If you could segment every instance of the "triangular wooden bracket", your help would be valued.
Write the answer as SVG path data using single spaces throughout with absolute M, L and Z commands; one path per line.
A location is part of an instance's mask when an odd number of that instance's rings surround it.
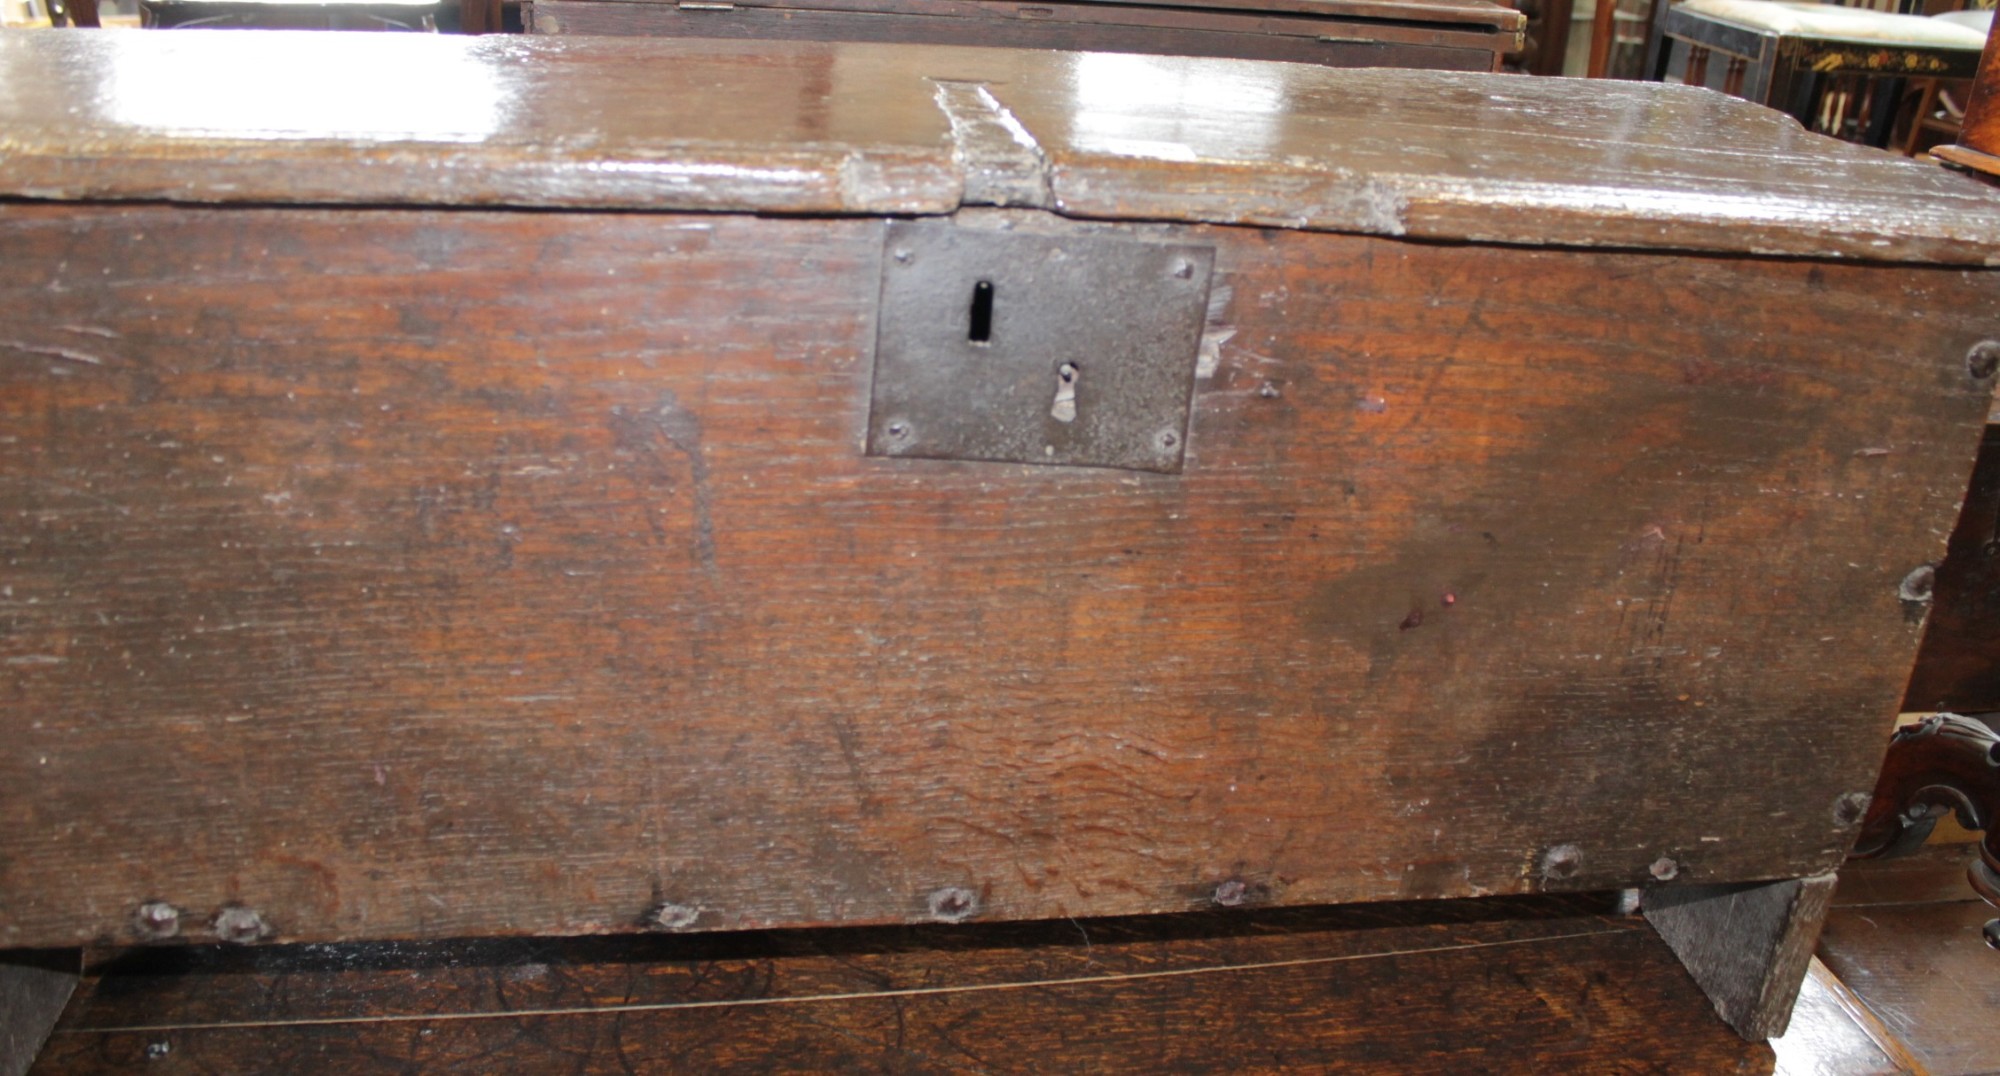
M 1761 1040 L 1781 1036 L 1786 1029 L 1829 904 L 1836 877 L 1831 874 L 1749 885 L 1660 887 L 1646 892 L 1642 906 L 1643 914 L 1710 999 L 1723 1019 L 1748 1040 Z
M 26 1073 L 55 1025 L 80 979 L 81 951 L 72 949 L 0 952 L 0 1076 L 19 1076 Z

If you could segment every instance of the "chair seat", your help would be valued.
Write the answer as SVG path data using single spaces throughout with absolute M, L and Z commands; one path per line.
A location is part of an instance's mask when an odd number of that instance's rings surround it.
M 1986 33 L 1955 21 L 1814 3 L 1785 2 L 1781 0 L 1689 0 L 1678 7 L 1682 11 L 1781 36 L 1846 43 L 1934 49 L 1962 49 L 1975 53 L 1983 49 Z

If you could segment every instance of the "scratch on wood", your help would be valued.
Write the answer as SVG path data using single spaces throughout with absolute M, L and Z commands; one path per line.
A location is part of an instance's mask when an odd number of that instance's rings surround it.
M 40 346 L 12 340 L 0 340 L 0 347 L 24 353 L 60 359 L 66 361 L 96 366 L 104 366 L 104 360 L 99 357 L 73 349 L 57 346 Z

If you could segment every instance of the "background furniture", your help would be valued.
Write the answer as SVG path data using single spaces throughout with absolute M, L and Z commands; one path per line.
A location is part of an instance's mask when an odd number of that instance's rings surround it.
M 1521 47 L 1522 16 L 1510 8 L 1483 0 L 1179 0 L 1145 5 L 1117 0 L 1065 0 L 1058 2 L 1007 0 L 731 0 L 725 3 L 690 3 L 667 0 L 535 0 L 524 19 L 534 33 L 876 42 L 987 46 L 1264 59 L 1329 65 L 1496 71 L 1502 55 Z
M 1813 129 L 1879 144 L 1887 140 L 1890 115 L 1872 115 L 1872 98 L 1847 85 L 1830 94 L 1821 91 L 1828 82 L 1849 76 L 1966 78 L 1973 75 L 1985 37 L 1980 32 L 1949 21 L 1822 4 L 1786 3 L 1775 0 L 1689 0 L 1666 9 L 1653 77 L 1714 88 L 1786 111 Z

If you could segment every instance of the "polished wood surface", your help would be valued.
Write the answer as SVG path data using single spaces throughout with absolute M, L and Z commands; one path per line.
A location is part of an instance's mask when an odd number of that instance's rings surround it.
M 1912 1076 L 1914 1068 L 1901 1063 L 1902 1056 L 1893 1052 L 1893 1039 L 1886 1045 L 1873 1033 L 1878 1027 L 1851 992 L 1815 957 L 1804 980 L 1786 1034 L 1770 1042 L 1776 1056 L 1775 1076 Z
M 1897 894 L 1886 878 L 1878 878 L 1858 893 L 1868 899 L 1832 909 L 1821 939 L 1821 957 L 1859 1005 L 1861 1019 L 1909 1071 L 1934 1076 L 1987 1076 L 2000 1056 L 2000 1026 L 1992 1017 L 2000 1008 L 2000 956 L 1982 940 L 1982 926 L 1994 910 L 1972 896 L 1957 865 L 1940 856 L 1932 878 Z M 1897 861 L 1861 862 L 1843 871 L 1842 890 L 1848 889 L 1849 876 L 1880 875 Z M 1949 882 L 1956 892 L 1937 891 Z
M 1604 1072 L 1769 1073 L 1771 1051 L 1730 1034 L 1651 932 L 1594 900 L 1556 906 L 1503 900 L 908 931 L 840 931 L 686 939 L 523 940 L 133 953 L 97 961 L 35 1073 L 281 1071 L 301 1073 L 810 1071 L 977 1072 Z
M 1431 244 L 1253 229 L 1157 226 L 1143 233 L 1216 245 L 1218 293 L 1181 476 L 862 456 L 883 223 L 861 219 L 13 203 L 0 207 L 0 423 L 15 440 L 0 462 L 8 573 L 0 719 L 0 937 L 13 946 L 156 936 L 314 939 L 632 930 L 662 923 L 704 929 L 959 918 L 1029 918 L 1635 885 L 1712 882 L 1819 874 L 1850 846 L 1920 628 L 1900 589 L 1955 511 L 1990 394 L 1966 358 L 1991 329 L 2000 278 L 1961 270 Z M 964 215 L 961 227 L 1086 229 L 1026 211 Z
M 966 173 L 933 79 L 980 83 L 1038 147 L 1058 210 L 1073 217 L 1202 221 L 1457 240 L 1834 256 L 1981 265 L 2000 255 L 2000 195 L 1966 177 L 1808 135 L 1767 110 L 1686 87 L 1617 82 L 1579 90 L 1572 82 L 1439 72 L 1367 71 L 1158 57 L 802 43 L 272 34 L 237 43 L 225 32 L 163 35 L 10 34 L 0 38 L 0 121 L 9 149 L 0 159 L 0 194 L 22 197 L 244 202 L 557 206 L 818 213 L 949 213 L 965 202 Z M 362 62 L 381 76 L 356 93 L 350 73 Z M 258 73 L 260 94 L 238 93 L 245 71 Z
M 728 7 L 688 7 L 679 4 L 591 0 L 538 0 L 528 5 L 526 19 L 533 33 L 764 40 L 866 42 L 994 47 L 1178 57 L 1218 57 L 1350 67 L 1492 72 L 1519 39 L 1492 26 L 1317 17 L 1280 11 L 1252 13 L 1187 7 L 1143 7 L 1084 2 L 1021 4 L 1003 0 L 799 0 L 783 4 L 746 3 Z

